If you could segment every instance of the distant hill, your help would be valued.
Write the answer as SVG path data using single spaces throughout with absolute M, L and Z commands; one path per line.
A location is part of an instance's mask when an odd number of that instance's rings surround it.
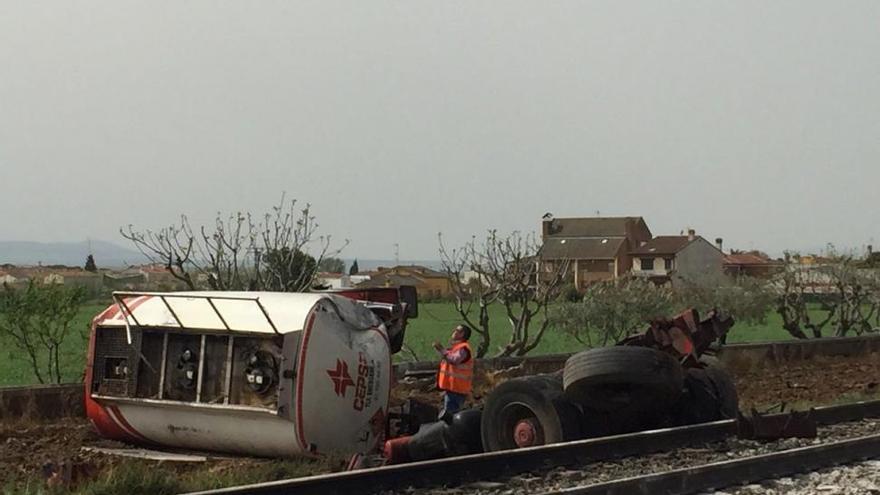
M 55 265 L 60 264 L 72 266 L 83 266 L 89 253 L 89 242 L 77 242 L 44 243 L 25 241 L 0 241 L 0 264 L 7 263 L 18 265 Z M 146 258 L 138 251 L 121 247 L 109 242 L 92 240 L 91 245 L 91 251 L 99 268 L 121 268 L 134 264 L 142 264 L 147 262 Z
M 46 243 L 26 241 L 0 241 L 0 264 L 8 263 L 18 265 L 56 265 L 83 266 L 89 251 L 89 242 L 75 242 Z M 122 247 L 110 242 L 92 240 L 91 246 L 98 268 L 123 268 L 131 265 L 147 263 L 147 259 L 138 251 Z M 370 271 L 382 267 L 391 267 L 395 265 L 394 260 L 372 259 L 358 259 L 359 271 Z M 400 265 L 419 265 L 435 269 L 441 269 L 439 260 L 400 260 Z M 355 258 L 344 258 L 347 272 Z

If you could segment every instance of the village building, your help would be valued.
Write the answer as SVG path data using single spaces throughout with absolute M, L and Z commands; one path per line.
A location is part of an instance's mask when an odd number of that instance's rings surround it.
M 569 279 L 579 290 L 594 282 L 618 278 L 629 272 L 632 267 L 632 259 L 631 251 L 638 246 L 652 239 L 652 234 L 642 217 L 597 217 L 575 218 L 554 218 L 547 214 L 542 223 L 542 239 L 543 245 L 540 262 L 543 266 L 542 273 L 553 272 L 553 266 L 559 263 L 569 263 Z
M 370 274 L 370 278 L 357 284 L 357 288 L 382 287 L 392 287 L 406 285 L 415 287 L 420 300 L 427 300 L 445 298 L 449 296 L 452 288 L 450 280 L 446 274 L 423 266 L 413 265 L 400 265 L 389 268 L 381 267 Z
M 762 278 L 769 278 L 784 269 L 784 262 L 778 260 L 774 260 L 762 253 L 754 251 L 748 252 L 732 252 L 724 256 L 723 261 L 723 265 L 724 273 L 733 276 L 748 276 Z
M 722 272 L 722 260 L 724 256 L 720 245 L 714 245 L 696 234 L 695 230 L 689 229 L 687 235 L 671 236 L 658 236 L 643 243 L 631 251 L 634 261 L 632 271 L 634 276 L 646 277 L 656 282 L 661 283 L 672 281 L 674 284 L 674 279 L 696 280 L 701 278 L 721 276 Z

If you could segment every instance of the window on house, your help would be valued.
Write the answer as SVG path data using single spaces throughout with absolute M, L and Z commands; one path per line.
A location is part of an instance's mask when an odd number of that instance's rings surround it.
M 665 259 L 664 260 L 664 267 L 666 271 L 668 271 L 672 270 L 673 265 L 673 261 L 671 258 L 667 258 Z
M 654 269 L 654 259 L 652 258 L 643 258 L 640 260 L 641 268 L 644 271 L 649 271 Z

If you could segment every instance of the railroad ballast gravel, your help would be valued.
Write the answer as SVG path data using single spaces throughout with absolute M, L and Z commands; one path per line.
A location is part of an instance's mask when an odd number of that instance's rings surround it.
M 850 495 L 880 495 L 880 460 L 871 460 L 853 464 L 829 468 L 814 472 L 788 477 L 764 481 L 759 484 L 752 484 L 736 487 L 729 487 L 723 490 L 711 492 L 707 492 L 703 495 Z
M 384 495 L 408 494 L 457 495 L 461 494 L 504 495 L 533 494 L 598 483 L 724 461 L 859 437 L 880 432 L 880 421 L 872 419 L 862 421 L 836 424 L 820 427 L 817 438 L 803 439 L 793 438 L 767 442 L 739 439 L 733 436 L 715 443 L 678 448 L 670 451 L 574 466 L 557 467 L 549 470 L 538 470 L 503 478 L 482 480 L 453 487 L 415 488 L 380 492 Z M 776 492 L 715 492 L 719 495 L 726 493 L 741 495 L 781 493 L 790 493 L 776 488 Z M 809 493 L 841 493 L 845 492 L 819 491 L 815 490 Z M 868 491 L 844 493 L 873 493 Z M 761 487 L 764 485 L 748 485 L 754 487 Z

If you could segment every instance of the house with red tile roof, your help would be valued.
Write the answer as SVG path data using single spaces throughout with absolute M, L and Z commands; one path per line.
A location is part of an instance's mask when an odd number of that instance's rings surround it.
M 369 279 L 356 284 L 358 288 L 371 287 L 392 287 L 404 285 L 414 286 L 420 299 L 428 300 L 446 297 L 450 294 L 452 285 L 446 274 L 423 266 L 413 265 L 401 265 L 389 268 L 382 267 L 371 273 Z
M 743 275 L 762 278 L 769 278 L 784 268 L 784 262 L 772 259 L 762 253 L 754 251 L 748 252 L 733 252 L 724 256 L 723 263 L 724 272 L 729 275 L 738 276 Z

